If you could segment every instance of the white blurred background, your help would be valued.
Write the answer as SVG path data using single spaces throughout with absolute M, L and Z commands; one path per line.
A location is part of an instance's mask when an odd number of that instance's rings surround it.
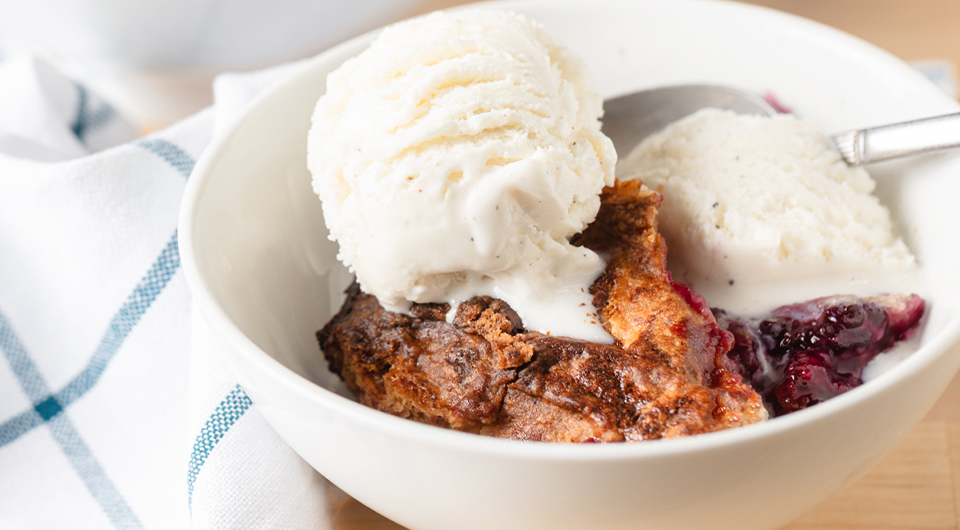
M 250 71 L 313 55 L 335 44 L 385 24 L 422 13 L 469 3 L 474 0 L 0 0 L 0 58 L 26 52 L 39 56 L 105 98 L 144 133 L 166 126 L 212 104 L 212 78 L 225 71 Z M 797 14 L 843 29 L 914 63 L 949 92 L 955 91 L 956 64 L 960 63 L 960 2 L 952 0 L 740 0 Z
M 0 57 L 26 53 L 38 55 L 105 98 L 142 129 L 159 129 L 212 103 L 211 81 L 216 74 L 226 71 L 243 71 L 261 68 L 312 55 L 354 36 L 429 8 L 422 0 L 0 0 Z

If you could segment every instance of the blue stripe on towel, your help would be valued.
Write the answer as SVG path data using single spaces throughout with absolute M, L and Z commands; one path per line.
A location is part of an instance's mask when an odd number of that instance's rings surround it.
M 12 329 L 4 318 L 0 318 L 0 344 L 11 367 L 31 401 L 35 404 L 33 409 L 0 424 L 0 447 L 7 445 L 52 416 L 44 416 L 51 412 L 54 404 L 61 409 L 67 407 L 81 397 L 95 385 L 127 336 L 179 268 L 178 237 L 176 231 L 147 274 L 140 282 L 111 320 L 101 341 L 85 368 L 62 389 L 53 396 L 50 392 L 32 361 L 18 341 L 12 339 Z
M 20 414 L 0 424 L 0 448 L 25 434 L 51 416 L 43 417 L 54 410 L 54 404 L 65 409 L 85 394 L 99 381 L 108 364 L 140 319 L 180 267 L 180 253 L 177 246 L 177 233 L 175 232 L 150 269 L 111 320 L 99 344 L 84 369 L 56 394 L 51 395 L 30 358 L 18 344 L 11 344 L 9 349 L 1 342 L 10 365 L 30 399 L 34 404 L 34 409 Z M 9 339 L 10 327 L 0 320 L 0 341 Z
M 4 315 L 0 313 L 0 348 L 27 397 L 34 403 L 38 403 L 46 399 L 50 393 L 46 383 L 35 364 L 20 341 L 8 320 Z M 2 436 L 2 429 L 0 429 L 0 436 Z
M 49 396 L 47 384 L 6 317 L 0 312 L 0 348 L 24 391 L 34 404 L 34 408 L 4 423 L 0 430 L 0 440 L 6 441 L 10 436 L 5 434 L 7 430 L 22 434 L 45 421 L 62 451 L 93 497 L 117 529 L 139 529 L 143 526 L 107 475 L 68 417 L 63 412 L 63 407 L 53 396 Z
M 213 449 L 233 425 L 250 408 L 252 401 L 238 384 L 221 402 L 206 422 L 195 442 L 188 467 L 188 504 L 192 511 L 192 497 L 195 481 L 201 468 Z
M 90 96 L 88 91 L 83 85 L 75 84 L 77 89 L 78 97 L 77 108 L 74 120 L 71 125 L 71 129 L 74 134 L 81 142 L 85 142 L 85 137 L 88 132 L 98 129 L 106 125 L 116 116 L 116 112 L 112 106 L 107 103 L 101 102 L 99 108 L 95 111 L 91 111 L 90 104 Z
M 20 379 L 31 402 L 38 405 L 52 398 L 54 402 L 46 402 L 47 407 L 55 403 L 61 408 L 69 406 L 90 389 L 99 379 L 108 364 L 128 334 L 139 321 L 145 311 L 179 268 L 178 235 L 175 231 L 173 236 L 147 273 L 111 320 L 103 337 L 87 366 L 65 387 L 54 395 L 50 393 L 42 379 L 29 357 L 20 347 L 18 342 L 6 344 L 1 341 L 10 339 L 12 331 L 5 319 L 0 320 L 0 348 L 3 348 L 11 367 Z M 9 444 L 50 418 L 31 408 L 0 424 L 0 447 Z M 142 140 L 140 144 L 166 161 L 183 176 L 188 176 L 194 164 L 193 159 L 183 150 L 168 140 Z M 45 414 L 52 412 L 53 408 L 43 408 Z M 78 87 L 84 95 L 82 87 Z
M 70 405 L 94 386 L 101 376 L 112 358 L 152 303 L 174 275 L 180 266 L 180 259 L 178 249 L 178 235 L 175 231 L 172 237 L 150 269 L 111 320 L 105 333 L 86 367 L 60 391 L 56 395 L 57 401 L 64 407 Z
M 181 148 L 168 140 L 158 138 L 139 140 L 138 145 L 160 157 L 179 172 L 185 177 L 189 177 L 195 162 L 192 157 Z
M 89 94 L 85 87 L 79 84 L 76 84 L 78 95 L 77 109 L 74 121 L 71 127 L 73 134 L 82 141 L 87 128 L 87 119 L 89 100 Z
M 25 394 L 35 406 L 0 424 L 0 448 L 20 437 L 45 421 L 36 409 L 36 404 L 42 403 L 50 394 L 46 383 L 35 364 L 26 351 L 8 320 L 4 315 L 0 312 L 0 348 Z
M 179 268 L 178 236 L 175 232 L 155 262 L 111 320 L 101 342 L 83 371 L 55 395 L 51 393 L 42 375 L 19 339 L 8 319 L 0 311 L 0 349 L 33 406 L 29 409 L 0 424 L 0 448 L 9 444 L 40 425 L 46 424 L 74 469 L 115 527 L 119 529 L 141 529 L 142 524 L 113 484 L 70 420 L 65 409 L 94 386 L 125 339 Z M 165 140 L 146 140 L 141 143 L 144 147 L 158 155 L 184 176 L 188 176 L 195 162 L 182 149 Z M 80 94 L 78 118 L 72 129 L 80 138 L 87 125 L 86 91 L 79 86 Z M 229 422 L 230 426 L 249 407 L 247 403 L 239 413 L 227 411 L 227 417 L 236 414 Z
M 86 125 L 86 130 L 95 130 L 104 126 L 112 120 L 117 115 L 115 110 L 111 105 L 104 103 L 95 111 L 87 114 Z
M 178 270 L 180 263 L 176 231 L 146 275 L 140 282 L 111 320 L 100 343 L 83 370 L 59 391 L 52 395 L 30 359 L 18 344 L 11 344 L 7 356 L 11 366 L 34 405 L 34 411 L 28 411 L 0 424 L 0 447 L 10 443 L 41 423 L 51 418 L 61 409 L 69 406 L 91 389 L 101 377 L 110 361 L 152 303 Z M 8 337 L 10 327 L 0 320 L 0 346 L 7 346 L 2 341 Z M 38 418 L 30 412 L 40 414 Z
M 20 437 L 43 423 L 43 419 L 40 415 L 33 407 L 0 424 L 0 448 L 14 441 Z
M 66 415 L 62 414 L 48 422 L 51 432 L 74 469 L 103 511 L 117 529 L 132 530 L 144 528 L 142 524 L 108 476 Z

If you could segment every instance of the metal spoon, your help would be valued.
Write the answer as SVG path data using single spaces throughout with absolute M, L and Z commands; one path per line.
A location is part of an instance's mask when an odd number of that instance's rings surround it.
M 759 95 L 736 89 L 712 85 L 678 85 L 640 91 L 604 101 L 603 132 L 611 138 L 618 152 L 625 155 L 644 138 L 669 124 L 702 108 L 711 107 L 732 110 L 738 113 L 771 116 L 778 112 Z M 831 136 L 841 155 L 848 165 L 854 166 L 884 160 L 960 147 L 960 112 L 941 116 L 843 132 Z

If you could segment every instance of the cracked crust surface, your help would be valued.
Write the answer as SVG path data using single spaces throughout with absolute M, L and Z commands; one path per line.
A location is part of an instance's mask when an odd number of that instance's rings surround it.
M 602 324 L 617 342 L 613 346 L 525 331 L 518 315 L 503 301 L 487 297 L 476 297 L 460 305 L 452 324 L 445 322 L 446 304 L 414 304 L 410 316 L 385 311 L 374 298 L 352 285 L 342 309 L 317 335 L 332 372 L 339 374 L 362 404 L 396 415 L 439 426 L 511 439 L 565 442 L 633 441 L 690 435 L 761 421 L 767 416 L 759 395 L 719 362 L 734 343 L 731 334 L 720 329 L 702 298 L 673 280 L 666 268 L 666 246 L 657 230 L 657 211 L 661 198 L 635 180 L 604 189 L 597 219 L 574 242 L 609 256 L 605 271 L 590 289 Z

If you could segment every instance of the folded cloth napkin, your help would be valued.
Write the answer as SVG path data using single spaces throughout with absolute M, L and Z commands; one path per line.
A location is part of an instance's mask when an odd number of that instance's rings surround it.
M 298 63 L 253 74 L 222 76 L 215 85 L 216 105 L 176 125 L 142 139 L 107 104 L 32 56 L 0 60 L 0 440 L 0 529 L 66 528 L 329 528 L 324 481 L 276 435 L 226 369 L 200 318 L 192 317 L 191 297 L 180 268 L 176 226 L 181 195 L 194 163 L 215 132 L 235 119 L 254 95 L 293 72 Z

